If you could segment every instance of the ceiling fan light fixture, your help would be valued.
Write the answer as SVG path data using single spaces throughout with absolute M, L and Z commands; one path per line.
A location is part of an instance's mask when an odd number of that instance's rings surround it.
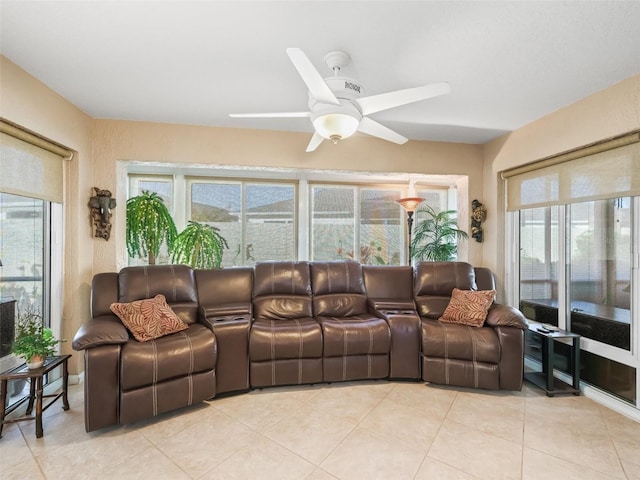
M 338 141 L 351 136 L 357 131 L 359 124 L 359 119 L 348 114 L 340 113 L 328 113 L 317 117 L 312 121 L 316 132 L 323 137 L 337 143 Z

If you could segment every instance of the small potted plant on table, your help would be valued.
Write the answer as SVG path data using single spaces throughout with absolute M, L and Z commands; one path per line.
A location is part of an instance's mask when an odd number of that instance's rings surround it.
M 51 329 L 44 327 L 42 315 L 38 312 L 32 309 L 28 309 L 23 312 L 18 312 L 18 319 L 16 329 L 16 337 L 12 349 L 13 353 L 24 358 L 26 361 L 29 369 L 33 369 L 41 367 L 44 363 L 46 357 L 54 355 L 57 350 L 57 345 L 60 341 L 55 338 Z

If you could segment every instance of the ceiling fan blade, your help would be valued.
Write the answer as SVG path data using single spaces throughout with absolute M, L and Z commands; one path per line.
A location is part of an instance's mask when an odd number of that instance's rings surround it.
M 317 100 L 324 103 L 339 105 L 339 101 L 316 69 L 302 50 L 298 48 L 287 48 L 287 53 L 299 74 L 308 88 L 312 96 Z
M 451 89 L 447 82 L 441 82 L 408 89 L 394 91 L 377 95 L 360 98 L 355 100 L 360 107 L 363 115 L 367 115 L 373 113 L 384 110 L 442 95 L 449 93 Z
M 402 144 L 407 143 L 408 139 L 385 126 L 369 118 L 363 117 L 360 122 L 358 129 L 358 131 L 398 144 Z
M 283 112 L 261 113 L 241 113 L 229 114 L 230 117 L 237 118 L 305 118 L 310 116 L 310 112 Z
M 321 135 L 316 132 L 315 131 L 306 149 L 306 152 L 311 152 L 315 150 L 322 142 L 325 139 Z

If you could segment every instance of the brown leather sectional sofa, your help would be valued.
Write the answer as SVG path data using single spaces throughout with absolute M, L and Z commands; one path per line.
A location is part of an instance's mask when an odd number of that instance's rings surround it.
M 348 262 L 264 262 L 255 266 L 212 270 L 194 270 L 187 266 L 171 265 L 125 268 L 119 272 L 97 274 L 92 281 L 92 318 L 77 331 L 72 348 L 84 351 L 85 373 L 85 425 L 87 432 L 113 425 L 131 423 L 223 394 L 264 387 L 368 379 L 404 379 L 479 388 L 518 390 L 522 387 L 524 330 L 527 323 L 520 312 L 509 306 L 493 304 L 482 328 L 437 321 L 448 305 L 453 289 L 488 290 L 495 288 L 492 272 L 461 262 L 424 262 L 414 268 L 407 266 L 369 266 Z M 171 307 L 189 328 L 148 342 L 137 342 L 110 309 L 110 304 L 150 298 L 162 293 Z

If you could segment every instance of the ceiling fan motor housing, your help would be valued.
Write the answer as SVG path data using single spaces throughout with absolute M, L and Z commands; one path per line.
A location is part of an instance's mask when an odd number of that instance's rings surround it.
M 324 79 L 330 89 L 338 99 L 342 99 L 353 100 L 361 97 L 364 95 L 365 91 L 364 87 L 358 82 L 350 78 L 341 76 L 334 77 L 329 77 Z
M 317 132 L 324 137 L 336 143 L 340 140 L 355 133 L 362 118 L 362 112 L 354 100 L 362 96 L 365 89 L 356 81 L 346 77 L 337 76 L 323 79 L 341 104 L 336 105 L 319 101 L 309 93 L 309 104 L 311 120 Z M 343 131 L 344 135 L 336 134 Z

